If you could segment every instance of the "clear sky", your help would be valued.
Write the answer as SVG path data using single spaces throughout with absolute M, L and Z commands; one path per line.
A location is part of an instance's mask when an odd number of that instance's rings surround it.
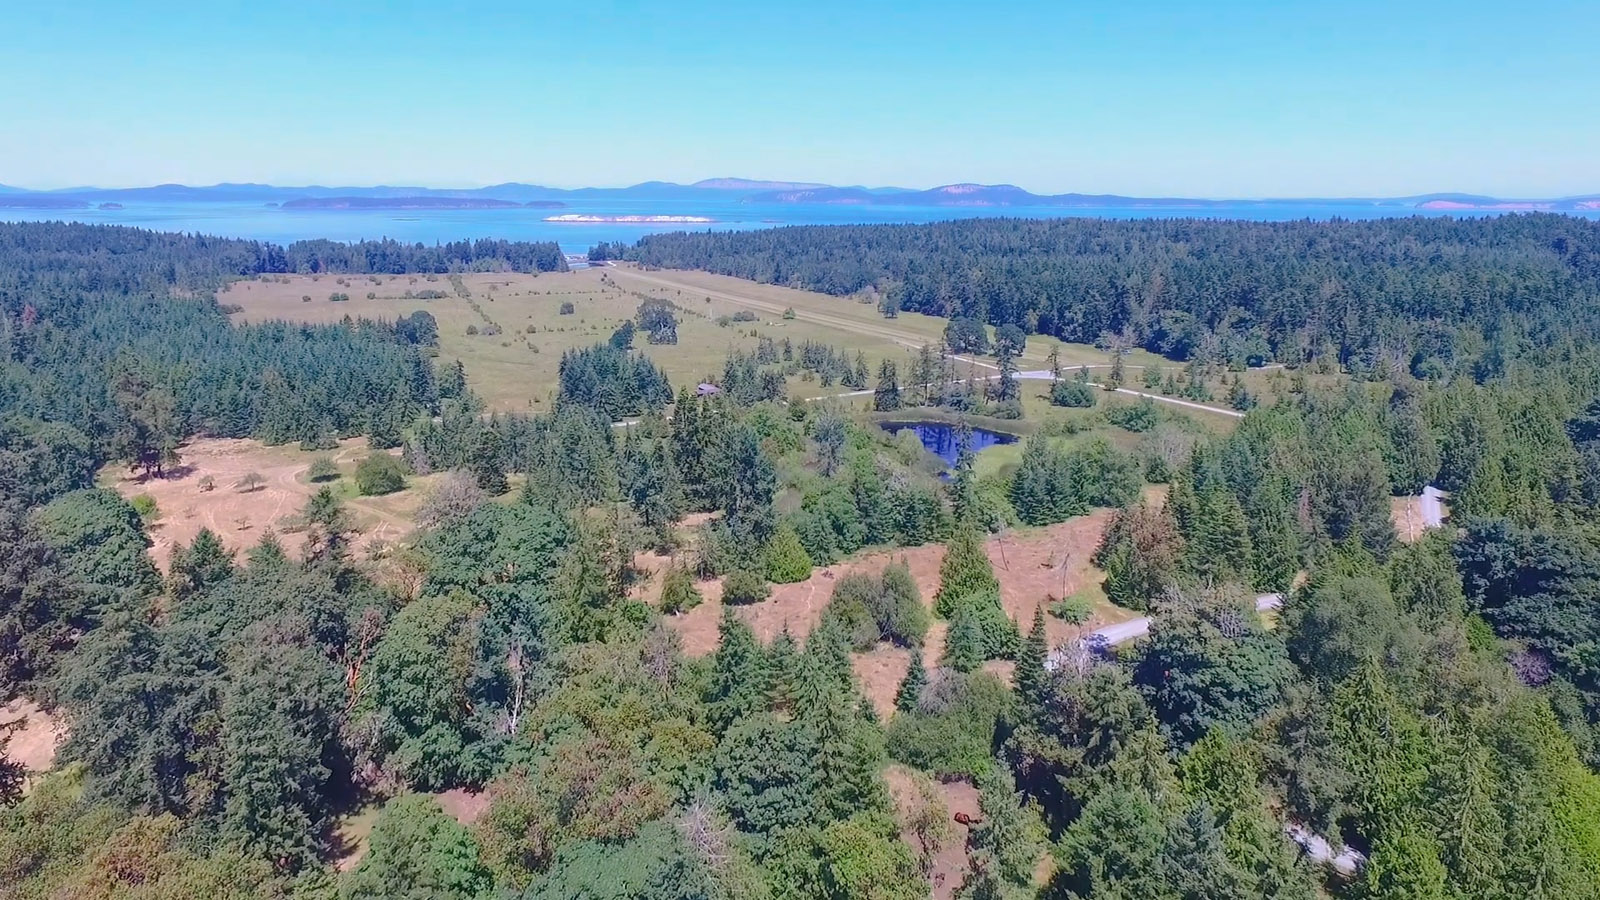
M 1406 194 L 1450 190 L 1528 197 L 1600 192 L 1600 3 L 1595 0 L 1332 1 L 1017 0 L 1011 3 L 879 2 L 875 0 L 717 3 L 372 2 L 19 0 L 0 6 L 0 183 L 30 187 L 236 182 L 474 186 L 512 180 L 569 187 L 727 176 L 922 187 L 956 181 L 1011 182 L 1033 190 L 1225 197 Z

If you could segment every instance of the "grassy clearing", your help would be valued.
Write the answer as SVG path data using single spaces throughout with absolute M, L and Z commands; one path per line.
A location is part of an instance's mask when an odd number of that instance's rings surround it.
M 897 361 L 904 379 L 916 347 L 939 342 L 946 320 L 909 313 L 885 320 L 875 306 L 831 296 L 693 272 L 643 272 L 621 267 L 554 274 L 480 273 L 457 276 L 279 276 L 234 283 L 218 295 L 219 302 L 238 306 L 234 321 L 282 320 L 327 323 L 350 317 L 392 319 L 426 309 L 439 322 L 441 358 L 463 361 L 474 388 L 496 410 L 547 411 L 554 395 L 560 356 L 564 351 L 604 341 L 624 321 L 632 318 L 644 296 L 668 299 L 681 309 L 677 345 L 650 346 L 638 338 L 635 345 L 665 370 L 675 386 L 718 380 L 730 349 L 753 351 L 762 337 L 798 346 L 809 339 L 862 355 L 873 378 L 885 357 Z M 1110 355 L 1094 348 L 1032 335 L 1020 366 L 1043 369 L 1051 346 L 1060 345 L 1062 365 L 1109 365 Z M 822 386 L 805 373 L 790 378 L 791 396 L 816 397 L 847 391 L 838 385 Z M 737 313 L 754 314 L 756 321 L 730 321 Z M 979 376 L 993 371 L 980 365 L 966 367 Z M 417 299 L 423 292 L 442 292 L 443 298 Z M 573 312 L 562 315 L 562 306 L 570 302 Z M 795 318 L 783 318 L 792 307 Z

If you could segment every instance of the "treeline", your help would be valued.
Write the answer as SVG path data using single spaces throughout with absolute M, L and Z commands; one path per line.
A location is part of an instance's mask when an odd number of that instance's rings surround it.
M 1126 341 L 1176 359 L 1323 361 L 1369 372 L 1399 371 L 1430 379 L 1457 371 L 1489 376 L 1527 343 L 1547 347 L 1595 335 L 1600 279 L 1600 221 L 1559 215 L 1535 214 L 1469 218 L 1423 217 L 1352 222 L 1260 222 L 1203 220 L 971 219 L 923 225 L 807 226 L 736 232 L 677 233 L 646 236 L 627 255 L 645 265 L 705 270 L 841 295 L 876 291 L 887 314 L 902 309 L 944 316 L 962 316 L 1079 342 Z
M 89 470 L 112 458 L 157 473 L 180 462 L 177 446 L 194 433 L 326 447 L 336 438 L 367 433 L 377 446 L 394 446 L 416 418 L 436 414 L 440 397 L 458 393 L 463 385 L 439 384 L 431 358 L 438 326 L 426 312 L 389 322 L 354 320 L 324 327 L 274 322 L 234 327 L 207 292 L 221 278 L 250 271 L 263 245 L 111 228 L 41 224 L 0 226 L 0 410 L 10 471 L 31 473 L 11 483 L 19 498 L 33 503 L 89 482 Z

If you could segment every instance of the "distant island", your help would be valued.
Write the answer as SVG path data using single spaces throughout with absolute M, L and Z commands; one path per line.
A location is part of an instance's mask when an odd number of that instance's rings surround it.
M 432 188 L 417 186 L 281 186 L 247 183 L 225 183 L 207 186 L 171 184 L 126 188 L 79 187 L 41 192 L 0 184 L 0 206 L 42 209 L 83 209 L 100 202 L 152 203 L 250 202 L 287 208 L 340 210 L 557 209 L 592 200 L 615 204 L 643 202 L 706 203 L 738 202 L 755 205 L 847 205 L 937 208 L 999 208 L 1231 210 L 1247 207 L 1311 206 L 1433 211 L 1537 211 L 1593 213 L 1600 210 L 1600 193 L 1549 198 L 1507 198 L 1461 193 L 1434 193 L 1386 197 L 1213 198 L 1153 197 L 1082 193 L 1038 194 L 1012 184 L 953 183 L 925 189 L 884 186 L 836 186 L 810 182 L 729 177 L 707 179 L 689 184 L 649 181 L 623 187 L 559 188 L 512 181 L 479 188 Z M 596 217 L 558 221 L 609 221 L 701 224 L 711 220 L 694 217 Z
M 532 208 L 563 208 L 567 205 L 561 201 L 543 200 L 520 202 L 484 197 L 421 196 L 384 197 L 341 196 L 337 197 L 310 197 L 293 199 L 281 203 L 281 209 L 343 210 L 348 209 L 371 210 L 412 210 L 416 209 L 441 210 Z
M 106 202 L 98 204 L 98 209 L 112 211 L 117 210 L 121 210 L 125 208 L 121 203 L 111 202 Z
M 547 217 L 543 221 L 561 223 L 627 223 L 664 224 L 705 224 L 716 223 L 715 219 L 709 217 L 686 215 L 603 215 L 581 214 L 565 214 Z

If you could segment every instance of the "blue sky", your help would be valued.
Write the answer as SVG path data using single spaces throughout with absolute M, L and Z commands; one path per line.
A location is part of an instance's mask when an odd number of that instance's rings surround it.
M 1012 182 L 1033 190 L 1225 197 L 1400 194 L 1452 190 L 1530 197 L 1600 192 L 1600 8 L 1595 1 L 1307 2 L 1112 0 L 994 4 L 930 2 L 570 3 L 242 2 L 22 2 L 0 8 L 0 183 L 33 187 L 234 181 L 471 186 L 514 180 L 572 187 L 725 176 L 922 187 L 955 181 Z

